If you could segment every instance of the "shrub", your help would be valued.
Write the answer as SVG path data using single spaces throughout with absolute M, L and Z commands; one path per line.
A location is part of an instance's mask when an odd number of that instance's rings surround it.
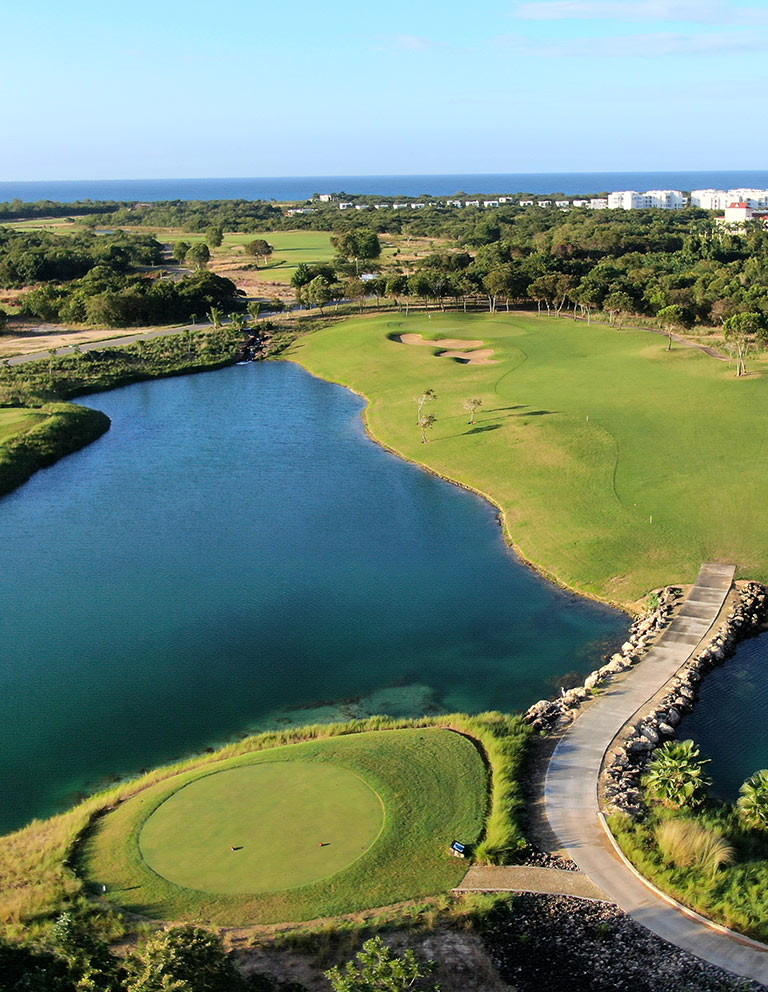
M 649 797 L 660 801 L 665 805 L 674 808 L 699 805 L 704 799 L 711 780 L 703 773 L 703 765 L 708 762 L 700 757 L 700 751 L 692 739 L 683 741 L 669 741 L 657 750 L 643 781 Z
M 762 830 L 768 829 L 768 769 L 763 769 L 756 772 L 744 782 L 740 789 L 740 796 L 737 802 L 737 809 L 741 819 L 747 826 Z
M 660 823 L 656 829 L 656 838 L 659 849 L 665 859 L 682 868 L 694 867 L 713 875 L 722 867 L 732 864 L 735 860 L 735 850 L 724 836 L 717 831 L 709 829 L 693 820 L 676 818 Z

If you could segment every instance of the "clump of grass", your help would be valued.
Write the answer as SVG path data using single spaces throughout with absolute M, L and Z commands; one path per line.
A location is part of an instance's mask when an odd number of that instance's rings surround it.
M 720 868 L 733 864 L 735 860 L 735 849 L 722 834 L 690 819 L 675 818 L 661 822 L 656 829 L 656 840 L 660 851 L 665 859 L 682 868 L 693 867 L 714 876 Z

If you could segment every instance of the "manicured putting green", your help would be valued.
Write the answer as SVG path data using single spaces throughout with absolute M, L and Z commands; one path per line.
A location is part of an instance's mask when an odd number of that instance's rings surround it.
M 142 858 L 152 870 L 175 885 L 221 894 L 272 892 L 299 886 L 330 876 L 358 859 L 374 842 L 382 829 L 384 813 L 380 798 L 362 778 L 346 769 L 327 763 L 278 761 L 232 768 L 194 780 L 168 797 L 145 822 L 139 841 Z

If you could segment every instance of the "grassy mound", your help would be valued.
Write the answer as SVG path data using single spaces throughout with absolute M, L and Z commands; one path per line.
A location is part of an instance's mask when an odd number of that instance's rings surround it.
M 523 555 L 565 585 L 614 602 L 629 604 L 652 588 L 672 582 L 693 581 L 703 560 L 738 561 L 742 574 L 768 581 L 768 516 L 762 510 L 768 479 L 768 461 L 762 452 L 768 427 L 768 380 L 753 361 L 754 374 L 737 380 L 732 367 L 697 350 L 676 345 L 667 352 L 666 339 L 642 331 L 518 314 L 472 315 L 435 313 L 430 317 L 383 316 L 348 320 L 300 338 L 286 354 L 313 373 L 352 388 L 368 397 L 367 422 L 377 439 L 444 476 L 488 494 L 503 510 L 508 535 Z M 477 365 L 439 354 L 457 347 L 403 345 L 398 338 L 401 333 L 421 333 L 426 339 L 469 339 L 493 350 L 492 365 Z M 438 418 L 423 444 L 418 426 L 415 399 L 430 387 L 438 396 L 423 409 Z M 471 425 L 464 402 L 475 397 L 483 402 Z
M 466 868 L 449 855 L 448 847 L 455 837 L 474 844 L 482 833 L 487 800 L 486 770 L 475 746 L 463 736 L 442 728 L 417 728 L 315 740 L 226 759 L 210 769 L 191 771 L 147 788 L 103 818 L 85 844 L 80 859 L 81 870 L 95 886 L 106 885 L 109 899 L 135 913 L 162 918 L 203 918 L 219 924 L 273 923 L 336 915 L 445 891 L 458 883 Z M 218 807 L 208 807 L 205 816 L 214 817 L 219 827 L 212 839 L 233 864 L 243 852 L 229 850 L 240 838 L 226 830 L 227 812 L 237 791 L 232 775 L 266 767 L 280 793 L 312 780 L 313 767 L 320 767 L 318 785 L 330 780 L 326 768 L 352 773 L 377 794 L 385 810 L 383 827 L 371 845 L 371 825 L 358 837 L 368 849 L 346 866 L 338 863 L 331 879 L 312 879 L 310 867 L 318 868 L 319 858 L 307 863 L 304 883 L 292 889 L 280 886 L 281 851 L 272 867 L 267 866 L 260 880 L 280 890 L 254 893 L 248 878 L 217 874 L 220 858 L 194 868 L 194 858 L 208 859 L 203 846 L 184 851 L 184 839 L 165 834 L 161 806 L 199 785 L 201 775 L 220 780 L 203 788 Z M 305 840 L 314 832 L 311 824 L 296 825 L 291 817 L 300 816 L 301 797 L 287 801 L 287 821 L 269 818 L 265 826 Z M 176 879 L 201 888 L 184 887 L 157 875 L 159 850 L 174 861 Z M 260 853 L 263 860 L 272 860 L 271 836 L 262 837 Z M 218 892 L 201 891 L 212 879 L 219 884 Z M 168 850 L 176 842 L 181 849 L 173 859 Z M 141 842 L 145 829 L 150 833 L 150 845 Z M 281 782 L 280 765 L 286 766 L 286 783 Z M 154 814 L 162 817 L 157 831 L 153 826 Z M 301 881 L 301 872 L 293 871 L 291 881 Z M 335 818 L 336 835 L 343 825 Z
M 36 410 L 23 411 L 29 415 L 22 420 L 17 410 L 16 430 L 4 440 L 0 435 L 0 496 L 10 492 L 31 477 L 37 470 L 52 464 L 60 458 L 85 446 L 100 437 L 110 426 L 109 418 L 99 411 L 69 403 L 49 403 Z M 0 429 L 4 426 L 10 429 L 12 421 L 9 416 L 5 421 L 0 420 Z
M 258 893 L 296 887 L 334 874 L 366 853 L 382 829 L 384 810 L 378 795 L 357 775 L 336 766 L 308 761 L 266 761 L 205 775 L 173 793 L 146 821 L 139 838 L 140 853 L 147 865 L 159 875 L 177 885 L 217 893 Z
M 267 751 L 287 753 L 283 745 L 337 743 L 361 733 L 386 738 L 384 731 L 450 728 L 477 741 L 488 764 L 482 770 L 482 785 L 472 784 L 480 755 L 475 751 L 471 761 L 472 775 L 456 786 L 456 795 L 466 796 L 468 790 L 480 788 L 486 813 L 484 833 L 475 853 L 481 863 L 507 863 L 525 844 L 521 823 L 523 802 L 519 778 L 530 730 L 521 717 L 487 712 L 474 717 L 460 714 L 404 720 L 377 717 L 340 724 L 317 725 L 258 735 L 227 746 L 214 753 L 155 770 L 92 797 L 67 812 L 0 837 L 0 920 L 9 934 L 37 932 L 55 914 L 78 904 L 93 886 L 84 880 L 82 869 L 100 843 L 101 827 L 115 827 L 118 813 L 136 810 L 150 795 L 150 789 L 176 792 L 182 775 L 191 780 L 224 767 L 224 762 L 242 758 L 243 763 Z M 403 774 L 429 776 L 417 753 Z M 421 882 L 419 865 L 405 865 L 401 891 L 408 889 L 408 871 Z M 130 893 L 115 891 L 109 893 L 116 903 L 130 898 Z M 491 770 L 490 803 L 486 791 L 487 767 Z M 450 816 L 457 815 L 455 795 L 451 796 Z M 437 853 L 441 870 L 447 866 L 442 850 Z M 134 840 L 138 840 L 141 823 L 136 822 Z M 123 858 L 119 867 L 131 873 Z M 425 805 L 419 795 L 417 811 Z M 108 862 L 114 852 L 105 849 Z M 155 809 L 162 800 L 155 794 Z M 447 865 L 455 873 L 456 862 Z

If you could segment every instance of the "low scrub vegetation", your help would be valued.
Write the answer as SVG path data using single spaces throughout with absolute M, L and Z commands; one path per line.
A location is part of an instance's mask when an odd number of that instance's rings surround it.
M 764 896 L 768 883 L 768 832 L 762 824 L 760 814 L 766 803 L 768 773 L 758 772 L 745 782 L 739 804 L 733 805 L 708 798 L 700 777 L 694 776 L 695 789 L 681 789 L 687 773 L 703 764 L 692 741 L 678 742 L 655 762 L 646 780 L 648 813 L 644 820 L 637 822 L 622 814 L 609 818 L 609 824 L 624 852 L 642 874 L 678 900 L 711 919 L 760 940 L 768 940 L 768 906 Z M 671 793 L 671 783 L 678 785 Z

